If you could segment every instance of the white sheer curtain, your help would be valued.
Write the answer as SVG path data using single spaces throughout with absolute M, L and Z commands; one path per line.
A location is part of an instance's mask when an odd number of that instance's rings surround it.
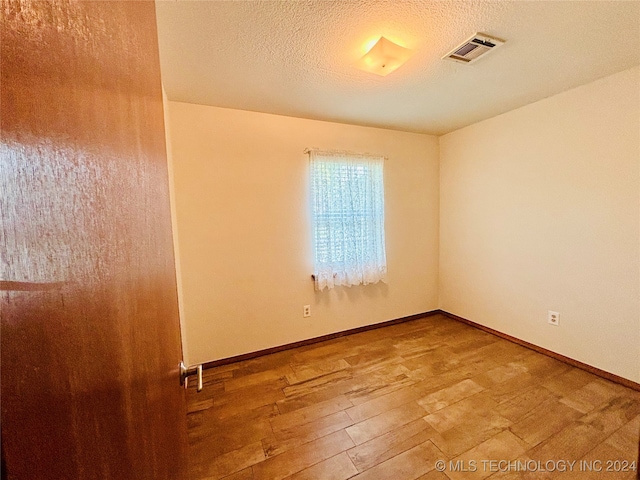
M 386 260 L 384 226 L 384 188 L 383 177 L 384 157 L 335 151 L 308 150 L 310 157 L 315 286 L 317 290 L 342 285 L 348 286 L 386 281 Z

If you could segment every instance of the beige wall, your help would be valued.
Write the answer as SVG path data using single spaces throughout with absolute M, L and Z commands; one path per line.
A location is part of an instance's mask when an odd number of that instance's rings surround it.
M 173 102 L 169 102 L 179 257 L 182 273 L 182 301 L 184 333 L 189 363 L 199 363 L 241 354 L 387 320 L 437 309 L 438 249 L 438 142 L 437 137 Z M 307 146 L 383 154 L 388 157 L 385 167 L 386 235 L 388 270 L 388 283 L 315 292 L 311 280 L 312 258 L 308 202 L 308 157 L 302 152 Z M 302 306 L 311 304 L 312 317 L 303 319 Z
M 635 68 L 440 137 L 440 157 L 436 137 L 173 102 L 168 102 L 179 257 L 182 274 L 181 306 L 186 360 L 191 364 L 210 361 L 439 308 L 624 377 L 640 382 L 640 68 Z M 386 221 L 389 285 L 345 288 L 319 294 L 313 290 L 308 202 L 308 165 L 304 147 L 344 149 L 386 154 Z M 547 310 L 560 311 L 560 327 L 547 325 Z M 312 318 L 302 319 L 302 305 L 312 305 Z
M 169 102 L 163 86 L 162 90 L 163 96 L 163 103 L 164 121 L 166 144 L 167 153 L 168 173 L 170 181 L 169 186 L 172 226 L 175 268 L 176 272 L 176 282 L 180 322 L 182 350 L 183 361 L 188 365 L 188 346 L 186 342 L 186 331 L 182 285 L 182 274 L 180 261 L 178 232 L 176 227 L 177 220 L 176 197 L 173 166 L 173 152 L 171 136 L 171 120 L 169 114 Z
M 640 381 L 640 291 L 639 264 L 640 68 L 634 68 L 440 137 L 440 191 L 440 305 L 442 309 L 634 381 Z M 560 325 L 556 327 L 547 324 L 547 310 L 560 311 Z

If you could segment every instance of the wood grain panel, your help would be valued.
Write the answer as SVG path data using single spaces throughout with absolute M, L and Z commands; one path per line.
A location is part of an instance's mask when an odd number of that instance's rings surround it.
M 15 0 L 2 2 L 0 188 L 1 280 L 2 430 L 3 451 L 10 479 L 184 478 L 186 432 L 184 391 L 179 388 L 177 366 L 181 353 L 171 229 L 161 87 L 153 2 L 98 2 Z
M 445 480 L 449 478 L 566 478 L 554 472 L 494 472 L 483 467 L 482 460 L 553 460 L 616 459 L 632 462 L 637 455 L 640 420 L 640 393 L 484 332 L 443 315 L 436 315 L 321 342 L 204 371 L 205 389 L 199 395 L 191 385 L 188 398 L 195 412 L 188 414 L 193 480 L 268 478 L 297 478 L 340 479 L 348 478 Z M 294 376 L 281 374 L 289 369 L 293 372 L 315 372 L 310 378 L 292 386 L 285 386 Z M 268 398 L 259 390 L 267 387 L 291 393 L 284 399 Z M 469 466 L 472 459 L 479 468 L 476 472 L 453 471 L 456 462 Z M 231 384 L 232 392 L 218 394 L 213 402 L 205 406 L 199 399 L 224 390 Z M 445 470 L 436 472 L 436 460 L 445 460 Z M 431 368 L 445 359 L 449 360 L 447 369 Z M 265 396 L 257 410 L 255 396 Z M 340 371 L 320 367 L 339 364 Z M 233 411 L 227 408 L 232 397 Z M 371 353 L 376 351 L 377 365 Z
M 628 379 L 587 364 L 539 346 L 477 323 L 462 317 L 443 311 L 438 311 L 448 317 L 472 326 L 476 328 L 512 342 L 570 365 L 599 376 L 603 378 L 620 384 L 640 392 L 640 383 Z

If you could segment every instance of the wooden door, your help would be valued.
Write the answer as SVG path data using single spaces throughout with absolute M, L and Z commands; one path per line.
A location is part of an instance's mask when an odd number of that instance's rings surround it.
M 186 420 L 185 391 L 179 386 L 178 369 L 181 353 L 174 260 L 173 256 L 161 88 L 154 2 L 148 1 L 3 0 L 1 34 L 0 271 L 2 451 L 9 479 L 180 479 L 185 477 Z

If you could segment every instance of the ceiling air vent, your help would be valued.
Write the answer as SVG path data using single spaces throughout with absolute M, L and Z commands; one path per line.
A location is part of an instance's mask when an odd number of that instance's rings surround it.
M 476 33 L 454 49 L 441 58 L 467 64 L 471 63 L 503 44 L 504 44 L 504 41 L 487 35 L 482 33 Z

